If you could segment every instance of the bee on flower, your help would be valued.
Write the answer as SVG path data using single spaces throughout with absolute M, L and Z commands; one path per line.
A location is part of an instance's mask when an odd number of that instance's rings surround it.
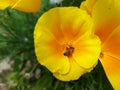
M 35 27 L 34 34 L 34 38 L 35 50 L 37 58 L 39 63 L 47 67 L 53 74 L 57 79 L 64 81 L 76 80 L 82 75 L 85 73 L 90 72 L 96 65 L 97 64 L 101 49 L 101 43 L 99 39 L 95 34 L 94 36 L 94 29 L 93 22 L 91 18 L 87 13 L 87 12 L 79 8 L 75 7 L 56 7 L 58 8 L 54 8 L 44 13 L 39 19 Z

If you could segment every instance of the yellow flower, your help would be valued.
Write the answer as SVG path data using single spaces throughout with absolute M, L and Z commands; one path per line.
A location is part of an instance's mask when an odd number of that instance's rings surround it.
M 87 10 L 88 13 L 92 16 L 95 26 L 96 30 L 96 34 L 100 37 L 102 44 L 102 50 L 100 60 L 102 64 L 108 78 L 112 85 L 115 90 L 120 90 L 120 0 L 86 0 L 86 1 L 82 3 L 81 8 Z
M 95 66 L 97 64 L 98 58 L 100 54 L 101 49 L 101 45 L 100 41 L 98 37 L 94 35 L 94 32 L 93 23 L 90 17 L 85 11 L 80 9 L 76 7 L 59 7 L 50 10 L 42 15 L 39 19 L 36 25 L 34 33 L 35 52 L 39 62 L 40 63 L 45 66 L 52 72 L 55 77 L 61 80 L 66 81 L 75 80 L 85 73 L 91 71 Z
M 0 0 L 0 9 L 2 10 L 8 7 L 11 7 L 18 10 L 26 12 L 36 12 L 40 9 L 40 5 L 41 1 L 40 3 L 41 0 Z

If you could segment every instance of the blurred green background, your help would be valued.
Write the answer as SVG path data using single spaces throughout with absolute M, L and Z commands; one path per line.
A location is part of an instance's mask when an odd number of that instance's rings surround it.
M 98 64 L 95 69 L 91 72 L 84 75 L 78 80 L 69 82 L 66 82 L 60 81 L 54 78 L 50 72 L 43 66 L 42 66 L 37 62 L 36 57 L 34 51 L 34 45 L 33 36 L 34 28 L 38 18 L 45 12 L 51 8 L 65 6 L 75 6 L 79 7 L 80 4 L 82 0 L 63 0 L 63 2 L 59 4 L 51 4 L 50 5 L 49 0 L 42 0 L 42 4 L 41 9 L 38 13 L 26 13 L 11 9 L 12 8 L 7 8 L 6 10 L 2 11 L 0 11 L 0 70 L 0 90 L 113 90 L 113 89 L 106 77 L 106 76 L 100 62 Z M 5 67 L 5 69 L 4 70 L 1 68 Z

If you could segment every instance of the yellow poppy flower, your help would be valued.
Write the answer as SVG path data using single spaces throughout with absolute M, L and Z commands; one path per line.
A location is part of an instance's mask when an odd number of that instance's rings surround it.
M 100 37 L 102 44 L 102 50 L 100 60 L 102 64 L 108 78 L 112 85 L 115 90 L 120 90 L 120 58 L 120 1 L 118 0 L 93 0 L 93 3 L 92 0 L 86 0 L 86 1 L 82 3 L 81 8 L 87 10 L 88 13 L 92 16 L 95 26 L 96 30 L 96 34 Z
M 85 73 L 91 71 L 95 66 L 97 64 L 98 58 L 100 54 L 101 49 L 101 45 L 100 41 L 98 37 L 94 35 L 94 32 L 93 23 L 90 17 L 85 11 L 80 9 L 76 7 L 57 7 L 46 12 L 40 17 L 36 25 L 34 33 L 35 52 L 39 62 L 40 63 L 45 66 L 52 72 L 55 77 L 61 80 L 66 81 L 75 80 Z
M 40 2 L 41 4 L 40 0 L 0 0 L 0 9 L 2 9 L 2 10 L 8 7 L 11 7 L 18 10 L 26 12 L 37 12 L 40 8 Z

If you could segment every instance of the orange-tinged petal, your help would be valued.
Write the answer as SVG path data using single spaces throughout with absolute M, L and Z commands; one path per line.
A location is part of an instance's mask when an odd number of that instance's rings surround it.
M 96 33 L 99 37 L 103 45 L 104 42 L 105 44 L 105 42 L 109 36 L 117 26 L 119 24 L 117 23 L 116 22 L 111 20 L 112 21 L 107 21 L 103 23 L 100 25 L 101 24 L 97 25 L 96 29 Z
M 102 50 L 100 60 L 107 75 L 107 76 L 115 90 L 120 90 L 120 78 L 119 80 L 120 72 L 120 38 L 120 20 L 120 1 L 118 0 L 96 0 L 96 1 L 93 6 L 93 4 L 89 3 L 86 3 L 90 0 L 86 0 L 81 7 L 83 9 L 87 10 L 88 14 L 89 12 L 90 14 L 93 19 L 95 26 L 96 30 L 96 34 L 100 37 L 102 44 Z M 87 8 L 90 7 L 90 10 Z M 92 5 L 92 9 L 91 6 L 91 4 Z
M 14 8 L 21 11 L 28 12 L 35 12 L 39 11 L 41 2 L 41 0 L 18 0 L 12 8 Z
M 2 10 L 6 8 L 14 5 L 18 0 L 0 0 L 0 9 L 2 9 Z
M 69 71 L 70 65 L 67 57 L 63 57 L 65 56 L 61 55 L 60 50 L 61 52 L 61 47 L 57 41 L 56 41 L 54 36 L 48 31 L 47 32 L 44 28 L 44 32 L 39 26 L 39 24 L 36 28 L 35 33 L 35 37 L 34 35 L 35 39 L 34 41 L 35 43 L 35 50 L 38 60 L 41 64 L 45 66 L 52 72 L 57 72 L 65 74 L 66 73 Z M 52 48 L 51 45 L 51 41 L 55 42 L 53 43 L 52 44 Z M 54 51 L 52 50 L 55 49 Z M 58 47 L 60 48 L 57 48 Z
M 100 57 L 101 64 L 102 62 L 103 67 L 105 70 L 107 76 L 110 81 L 110 82 L 115 90 L 119 90 L 120 88 L 119 83 L 120 85 L 120 78 L 119 80 L 120 72 L 120 25 L 115 29 L 113 31 L 106 40 L 103 44 L 102 47 L 103 52 L 101 53 L 103 54 L 101 58 Z
M 94 21 L 96 29 L 96 33 L 100 38 L 102 41 L 103 43 L 105 39 L 106 40 L 110 33 L 112 33 L 112 30 L 116 28 L 116 27 L 120 22 L 120 1 L 118 0 L 97 0 L 97 1 L 94 6 L 93 9 L 92 13 L 92 17 Z
M 104 52 L 107 53 L 109 55 L 117 58 L 120 59 L 120 25 L 115 29 L 113 31 L 102 45 L 103 54 Z
M 47 28 L 48 29 L 47 30 L 51 29 L 50 32 L 54 34 L 54 35 L 57 39 L 60 42 L 64 43 L 64 41 L 62 40 L 64 36 L 64 39 L 71 41 L 73 41 L 77 39 L 79 38 L 77 37 L 84 35 L 85 33 L 89 33 L 88 37 L 91 35 L 90 33 L 94 33 L 93 23 L 89 15 L 86 15 L 88 14 L 84 11 L 76 7 L 68 7 L 70 8 L 61 7 L 63 8 L 51 9 L 50 12 L 45 13 L 43 18 L 42 16 L 41 19 L 40 18 L 39 23 L 41 23 L 43 27 Z M 50 21 L 50 23 L 48 22 L 46 21 Z M 46 26 L 47 23 L 47 27 Z M 65 10 L 62 10 L 63 9 Z M 45 19 L 47 20 L 44 20 Z
M 115 90 L 120 90 L 120 59 L 118 59 L 109 55 L 105 54 L 104 54 L 102 58 L 100 60 L 102 64 L 106 74 L 108 78 L 114 89 Z
M 85 11 L 80 9 L 76 7 L 77 8 L 73 7 L 76 9 L 69 8 L 70 11 L 68 12 L 64 11 L 61 12 L 63 13 L 65 14 L 61 15 L 60 19 L 61 19 L 60 23 L 62 23 L 61 26 L 61 31 L 62 31 L 64 36 L 66 40 L 73 41 L 77 40 L 78 38 L 83 36 L 86 34 L 84 33 L 89 33 L 88 36 L 85 37 L 89 37 L 92 33 L 93 34 L 94 31 L 92 19 L 90 17 Z M 58 13 L 62 13 L 60 12 L 58 12 Z M 75 13 L 77 14 L 72 14 Z
M 109 35 L 112 31 L 112 30 L 116 28 L 116 27 L 120 22 L 120 1 L 118 0 L 88 0 L 84 1 L 81 5 L 81 8 L 85 10 L 90 14 L 93 19 L 95 25 L 96 31 L 96 33 L 100 38 L 103 43 Z
M 89 71 L 93 69 L 85 69 L 79 66 L 73 58 L 71 58 L 70 63 L 70 67 L 71 65 L 70 71 L 66 74 L 60 74 L 56 72 L 57 73 L 53 73 L 54 76 L 60 80 L 65 81 L 75 80 L 79 79 L 80 76 Z

